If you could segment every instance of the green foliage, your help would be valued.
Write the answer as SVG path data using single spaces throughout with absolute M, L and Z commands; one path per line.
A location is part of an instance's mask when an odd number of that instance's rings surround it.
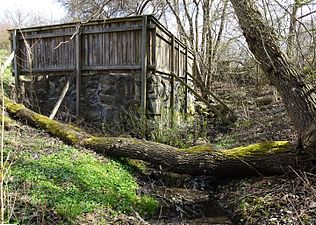
M 235 141 L 233 137 L 232 136 L 228 136 L 219 140 L 215 143 L 215 146 L 220 149 L 225 149 L 229 148 L 233 145 Z
M 120 121 L 113 123 L 103 123 L 103 132 L 115 135 L 129 135 L 133 137 L 146 139 L 152 141 L 166 144 L 180 148 L 186 148 L 191 146 L 198 138 L 207 136 L 207 119 L 201 118 L 182 119 L 187 116 L 175 113 L 171 117 L 171 112 L 167 111 L 162 113 L 162 115 L 151 118 L 145 114 L 143 110 L 137 108 L 135 109 L 125 110 L 120 117 Z
M 11 67 L 10 65 L 5 71 L 3 77 L 4 75 L 4 90 L 6 95 L 8 96 L 11 92 L 11 86 L 13 85 L 14 81 L 14 77 L 12 76 Z M 4 62 L 10 54 L 7 50 L 1 49 L 0 50 L 0 62 L 1 64 L 4 63 Z
M 241 199 L 239 209 L 242 214 L 247 220 L 250 224 L 253 224 L 252 217 L 264 216 L 262 215 L 267 216 L 270 214 L 269 209 L 274 206 L 274 203 L 273 198 L 268 195 L 264 197 L 257 197 L 259 198 L 248 196 L 247 196 L 243 199 Z
M 157 202 L 152 198 L 148 196 L 137 196 L 136 191 L 138 187 L 134 179 L 126 169 L 119 163 L 111 160 L 107 161 L 98 160 L 92 153 L 86 153 L 80 152 L 75 148 L 64 145 L 58 152 L 51 154 L 42 154 L 39 152 L 26 152 L 22 154 L 12 168 L 11 174 L 14 178 L 13 186 L 16 187 L 27 184 L 30 188 L 27 191 L 32 205 L 44 205 L 55 210 L 58 215 L 71 220 L 84 213 L 91 212 L 98 209 L 112 209 L 118 213 L 128 213 L 134 210 L 144 214 L 150 214 L 154 213 L 157 207 Z

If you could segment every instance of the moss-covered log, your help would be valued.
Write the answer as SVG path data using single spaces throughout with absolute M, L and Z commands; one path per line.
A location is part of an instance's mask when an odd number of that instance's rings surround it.
M 125 157 L 143 160 L 160 166 L 165 169 L 179 173 L 184 173 L 194 175 L 209 175 L 223 177 L 243 176 L 254 174 L 280 174 L 288 171 L 290 166 L 295 169 L 297 165 L 296 156 L 293 145 L 285 141 L 272 142 L 268 142 L 226 150 L 215 150 L 209 145 L 196 146 L 186 149 L 178 149 L 171 146 L 148 141 L 130 138 L 112 137 L 96 137 L 86 133 L 78 128 L 52 120 L 31 110 L 20 104 L 14 102 L 5 97 L 5 105 L 8 113 L 15 117 L 25 121 L 42 129 L 61 139 L 67 143 L 76 146 L 80 146 L 91 149 L 100 154 L 110 156 Z

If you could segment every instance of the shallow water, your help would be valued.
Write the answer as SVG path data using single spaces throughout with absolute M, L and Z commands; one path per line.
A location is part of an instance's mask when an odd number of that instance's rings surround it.
M 198 225 L 202 224 L 217 225 L 229 225 L 234 224 L 227 216 L 216 200 L 212 196 L 211 187 L 204 183 L 205 179 L 199 179 L 191 178 L 185 175 L 184 176 L 171 174 L 171 176 L 167 180 L 165 175 L 158 183 L 163 185 L 154 185 L 151 182 L 151 186 L 154 190 L 154 195 L 158 198 L 161 203 L 161 206 L 159 212 L 155 217 L 148 221 L 151 224 L 156 224 L 160 225 L 164 224 L 177 225 Z

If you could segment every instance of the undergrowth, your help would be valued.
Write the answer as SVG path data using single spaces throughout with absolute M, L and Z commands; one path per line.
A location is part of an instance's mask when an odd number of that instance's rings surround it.
M 20 149 L 16 155 L 7 184 L 10 192 L 18 196 L 16 205 L 10 223 L 15 221 L 21 224 L 41 224 L 46 223 L 53 218 L 58 221 L 56 224 L 80 224 L 86 214 L 103 213 L 103 217 L 113 217 L 122 214 L 133 214 L 136 212 L 143 216 L 149 216 L 155 212 L 157 207 L 157 201 L 149 196 L 144 195 L 142 196 L 137 195 L 138 186 L 134 178 L 130 173 L 127 165 L 123 165 L 119 162 L 102 157 L 86 150 L 80 150 L 63 144 L 39 135 L 31 138 L 25 144 L 17 135 L 6 135 L 6 150 L 9 151 Z M 95 224 L 107 224 L 99 221 Z M 33 218 L 34 214 L 38 215 Z
M 120 116 L 119 121 L 111 122 L 104 122 L 102 129 L 104 133 L 115 135 L 129 135 L 133 137 L 144 139 L 155 142 L 167 144 L 179 148 L 187 148 L 193 145 L 199 139 L 206 139 L 208 131 L 208 122 L 206 118 L 201 116 L 187 116 L 176 113 L 172 116 L 170 112 L 165 112 L 160 115 L 153 118 L 142 110 L 138 108 L 131 108 L 133 109 L 124 110 Z

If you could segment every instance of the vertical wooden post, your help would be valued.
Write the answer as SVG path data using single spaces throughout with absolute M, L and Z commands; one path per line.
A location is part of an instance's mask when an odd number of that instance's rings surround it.
M 77 120 L 80 114 L 80 98 L 81 74 L 81 33 L 78 33 L 75 38 L 76 54 L 76 116 Z
M 175 97 L 175 91 L 174 82 L 175 84 L 174 76 L 171 76 L 170 85 L 171 83 L 171 92 L 170 101 L 171 123 L 173 124 L 174 107 Z M 171 73 L 175 73 L 175 40 L 174 35 L 172 35 L 171 46 Z
M 184 70 L 185 74 L 185 83 L 188 84 L 188 49 L 186 45 L 185 50 L 185 66 Z M 188 111 L 188 89 L 189 88 L 185 87 L 185 107 L 184 111 L 186 115 Z
M 157 37 L 157 28 L 156 28 L 150 32 L 152 32 L 153 40 L 153 44 L 152 42 L 153 47 L 152 51 L 151 55 L 152 53 L 152 60 L 153 60 L 152 62 L 155 67 L 155 71 L 156 69 L 157 64 L 156 51 L 157 53 L 156 48 L 157 46 L 156 45 L 157 41 L 156 43 Z
M 147 107 L 146 100 L 147 100 L 146 96 L 146 92 L 147 72 L 147 16 L 143 16 L 142 25 L 142 30 L 141 49 L 141 107 L 146 113 L 146 105 Z
M 180 77 L 180 64 L 181 66 L 180 59 L 181 55 L 180 44 L 180 40 L 178 43 L 178 59 L 177 72 L 177 76 Z M 181 108 L 180 111 L 181 113 Z M 180 107 L 182 107 L 181 105 Z
M 13 30 L 15 31 L 12 33 L 13 46 L 11 47 L 14 49 L 11 49 L 15 52 L 14 56 L 13 65 L 13 70 L 15 78 L 15 89 L 16 99 L 18 99 L 19 93 L 20 82 L 19 75 L 18 58 L 19 52 L 19 48 L 18 37 L 17 30 Z

